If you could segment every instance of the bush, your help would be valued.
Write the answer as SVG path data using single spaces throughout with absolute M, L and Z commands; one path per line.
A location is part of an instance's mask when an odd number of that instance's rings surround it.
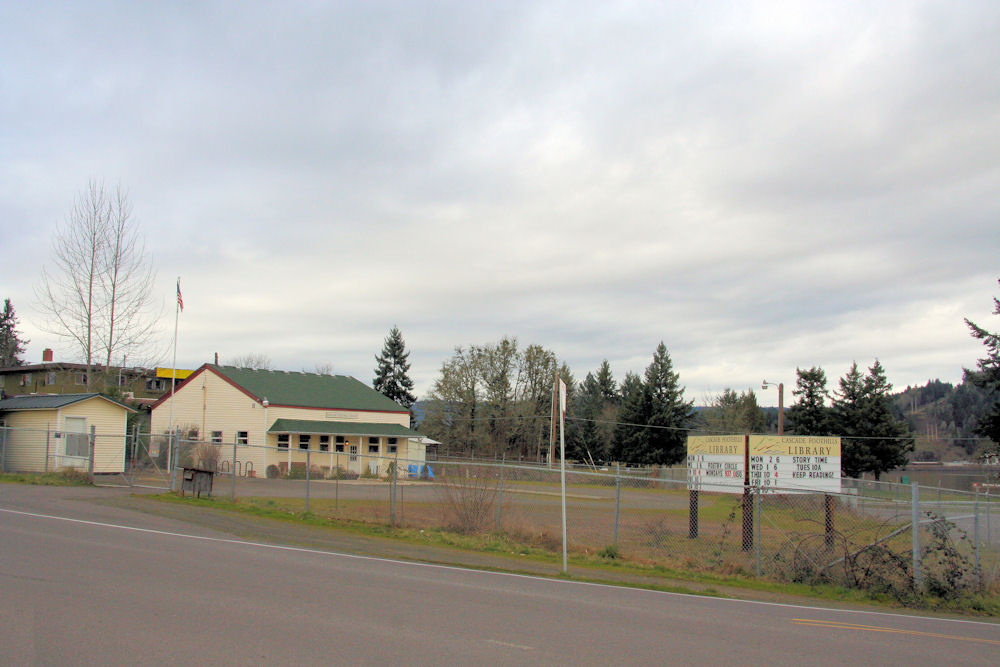
M 269 479 L 275 479 L 280 476 L 280 472 L 278 467 L 273 464 L 269 464 L 266 469 L 266 477 Z

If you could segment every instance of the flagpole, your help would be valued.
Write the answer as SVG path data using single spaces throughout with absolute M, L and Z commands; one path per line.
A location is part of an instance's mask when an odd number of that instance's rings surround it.
M 175 481 L 176 453 L 174 450 L 174 429 L 173 424 L 174 402 L 173 404 L 176 376 L 176 360 L 179 314 L 181 306 L 181 294 L 179 285 L 180 277 L 177 277 L 177 298 L 175 301 L 175 325 L 173 343 L 173 355 L 171 369 L 171 386 L 169 420 L 168 459 L 168 472 L 170 476 L 171 484 L 171 490 L 175 490 Z
M 567 520 L 566 497 L 566 477 L 565 454 L 565 412 L 566 408 L 565 391 L 564 386 L 560 377 L 558 386 L 559 394 L 560 434 L 561 464 L 561 503 L 562 525 L 562 554 L 563 574 L 568 573 L 567 554 Z

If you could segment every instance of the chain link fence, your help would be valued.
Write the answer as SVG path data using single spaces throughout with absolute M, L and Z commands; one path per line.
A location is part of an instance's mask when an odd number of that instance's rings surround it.
M 849 479 L 842 480 L 840 493 L 813 493 L 770 487 L 764 494 L 748 486 L 743 494 L 688 490 L 686 467 L 608 468 L 569 466 L 566 472 L 567 543 L 570 555 L 686 570 L 765 577 L 781 581 L 836 584 L 879 591 L 902 598 L 920 588 L 940 594 L 1000 586 L 1000 499 L 987 493 Z M 118 444 L 119 454 L 95 454 L 95 470 L 117 465 L 120 472 L 102 475 L 103 482 L 181 490 L 181 481 L 168 473 L 168 458 L 176 462 L 175 469 L 192 468 L 214 472 L 214 496 L 279 511 L 306 512 L 338 520 L 425 530 L 445 530 L 503 541 L 504 549 L 558 552 L 562 545 L 560 469 L 532 463 L 474 459 L 409 460 L 387 452 L 340 451 L 332 444 L 325 450 L 265 447 L 245 442 L 225 443 L 134 433 Z M 4 470 L 11 470 L 11 441 L 33 439 L 47 462 L 53 470 L 67 463 L 65 449 L 53 450 L 54 431 L 17 434 L 2 430 Z

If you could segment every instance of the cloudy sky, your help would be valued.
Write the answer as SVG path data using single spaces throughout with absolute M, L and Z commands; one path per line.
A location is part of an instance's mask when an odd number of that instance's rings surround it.
M 425 393 L 456 345 L 488 343 L 507 335 L 552 349 L 581 379 L 607 357 L 617 378 L 646 367 L 659 340 L 666 344 L 689 397 L 699 402 L 729 387 L 758 389 L 762 378 L 794 384 L 796 367 L 823 366 L 834 386 L 854 359 L 866 367 L 879 357 L 897 389 L 934 378 L 955 382 L 983 351 L 963 327 L 963 316 L 1000 329 L 990 312 L 1000 267 L 1000 2 L 412 2 L 0 2 L 0 297 L 12 298 L 34 362 L 48 346 L 65 360 L 74 352 L 41 328 L 34 290 L 51 258 L 52 237 L 90 178 L 127 189 L 147 242 L 163 310 L 160 362 L 170 364 L 174 282 L 180 275 L 185 303 L 176 353 L 181 368 L 252 352 L 268 355 L 276 369 L 312 370 L 321 363 L 370 383 L 376 354 L 393 324 L 404 333 L 419 394 Z M 776 391 L 761 393 L 761 404 L 776 404 Z

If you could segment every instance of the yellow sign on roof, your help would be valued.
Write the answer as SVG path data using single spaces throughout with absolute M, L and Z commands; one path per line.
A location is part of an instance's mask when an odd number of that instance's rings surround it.
M 156 377 L 161 378 L 169 378 L 174 377 L 179 380 L 186 378 L 194 372 L 193 370 L 175 369 L 156 367 Z

